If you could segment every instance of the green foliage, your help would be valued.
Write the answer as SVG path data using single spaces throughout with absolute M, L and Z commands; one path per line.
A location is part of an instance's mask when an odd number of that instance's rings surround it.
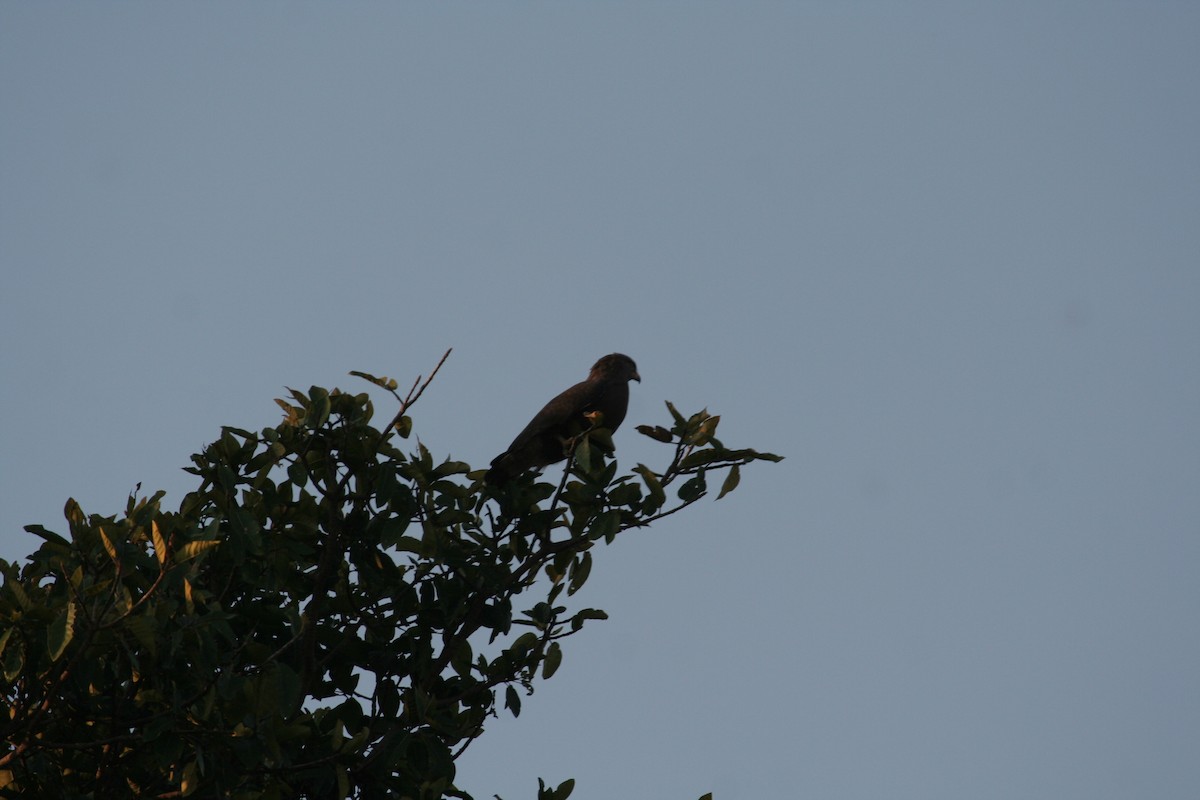
M 399 399 L 401 412 L 383 429 L 373 426 L 370 397 L 314 387 L 279 401 L 285 419 L 258 434 L 230 427 L 191 461 L 199 484 L 173 512 L 161 508 L 162 494 L 129 498 L 123 516 L 86 515 L 73 500 L 66 503 L 67 536 L 29 525 L 43 543 L 22 566 L 0 561 L 0 684 L 6 707 L 0 725 L 8 749 L 0 756 L 0 795 L 33 797 L 410 798 L 468 797 L 454 786 L 455 760 L 502 707 L 516 716 L 538 677 L 550 678 L 563 664 L 562 641 L 606 614 L 593 608 L 568 609 L 563 600 L 581 590 L 592 569 L 591 547 L 690 506 L 706 494 L 710 472 L 724 472 L 721 496 L 737 486 L 739 465 L 778 456 L 725 448 L 714 436 L 719 418 L 703 412 L 684 419 L 671 405 L 672 426 L 638 429 L 674 450 L 662 473 L 640 465 L 620 477 L 598 430 L 575 442 L 567 474 L 557 487 L 528 475 L 498 494 L 464 462 L 436 460 L 422 444 L 405 453 L 391 439 L 411 433 L 409 410 L 428 382 L 401 398 L 392 379 L 354 373 Z M 539 781 L 538 798 L 566 800 L 574 781 L 550 789 Z

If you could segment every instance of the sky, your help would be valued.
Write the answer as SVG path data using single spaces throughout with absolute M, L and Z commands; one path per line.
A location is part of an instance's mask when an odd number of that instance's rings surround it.
M 563 666 L 510 718 L 499 718 L 459 761 L 459 785 L 479 797 L 534 798 L 538 779 L 578 781 L 573 799 L 802 797 L 835 800 L 1087 800 L 1200 797 L 1200 47 L 1200 6 L 1188 3 L 149 3 L 0 3 L 0 348 L 6 416 L 0 431 L 0 558 L 19 561 L 39 545 L 24 524 L 60 529 L 68 496 L 90 513 L 117 514 L 137 485 L 176 504 L 194 484 L 181 467 L 226 425 L 255 429 L 277 424 L 285 386 L 366 388 L 349 370 L 389 375 L 406 384 L 455 349 L 414 411 L 415 432 L 434 453 L 484 466 L 544 402 L 613 350 L 630 354 L 642 373 L 617 443 L 621 465 L 665 466 L 665 453 L 632 428 L 668 420 L 663 401 L 720 414 L 724 444 L 780 452 L 786 461 L 747 467 L 738 490 L 602 548 L 579 603 L 611 614 L 566 643 Z

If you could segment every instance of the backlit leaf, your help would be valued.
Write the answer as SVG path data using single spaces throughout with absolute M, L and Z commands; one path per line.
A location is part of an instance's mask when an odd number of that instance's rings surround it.
M 76 608 L 74 601 L 68 601 L 66 607 L 51 623 L 47 632 L 47 646 L 51 661 L 57 661 L 61 656 L 73 637 Z
M 180 787 L 180 794 L 185 797 L 189 796 L 197 790 L 199 786 L 197 765 L 196 761 L 190 761 L 184 768 L 182 775 Z
M 189 542 L 179 548 L 177 561 L 184 562 L 197 557 L 220 544 L 220 540 L 203 540 L 199 541 Z
M 114 563 L 119 563 L 118 555 L 115 546 L 102 527 L 99 532 L 105 550 Z
M 25 657 L 24 648 L 20 641 L 13 641 L 6 646 L 3 656 L 3 673 L 5 680 L 10 682 L 14 681 L 21 672 L 24 666 Z
M 734 489 L 735 489 L 740 481 L 740 473 L 739 466 L 735 464 L 730 469 L 723 483 L 717 498 L 719 500 Z
M 158 526 L 157 520 L 153 520 L 151 524 L 152 532 L 152 544 L 157 558 L 160 565 L 165 564 L 167 557 L 167 546 Z

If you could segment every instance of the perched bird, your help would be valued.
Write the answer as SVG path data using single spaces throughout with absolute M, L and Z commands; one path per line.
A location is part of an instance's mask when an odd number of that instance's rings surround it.
M 600 358 L 591 369 L 588 378 L 566 390 L 550 401 L 516 437 L 505 452 L 494 458 L 484 480 L 490 485 L 500 486 L 527 470 L 546 466 L 564 460 L 567 454 L 566 445 L 570 438 L 587 429 L 595 412 L 601 415 L 596 421 L 596 425 L 615 432 L 625 417 L 628 404 L 630 379 L 641 382 L 635 362 L 626 355 L 614 353 Z

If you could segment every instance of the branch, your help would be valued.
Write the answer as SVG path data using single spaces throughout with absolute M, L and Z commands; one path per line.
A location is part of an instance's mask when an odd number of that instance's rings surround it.
M 678 506 L 668 511 L 662 512 L 638 521 L 637 523 L 628 525 L 621 525 L 620 531 L 628 530 L 632 528 L 645 527 L 653 522 L 675 513 L 697 502 L 708 494 L 707 490 L 689 500 L 684 502 Z
M 391 432 L 400 422 L 407 411 L 420 397 L 432 381 L 454 348 L 449 348 L 444 354 L 428 377 L 421 384 L 421 376 L 418 376 L 408 394 L 402 402 L 399 410 L 392 420 L 382 431 L 380 440 L 376 446 L 376 450 L 390 436 Z
M 602 416 L 597 412 L 592 412 L 584 415 L 589 421 L 589 427 L 569 440 L 569 446 L 567 454 L 567 459 L 562 478 L 548 510 L 552 512 L 556 507 L 572 469 L 574 462 L 577 444 L 597 427 L 598 417 Z
M 567 458 L 562 477 L 548 509 L 548 511 L 553 512 L 561 496 L 571 472 L 571 469 L 574 463 L 576 448 L 580 438 L 588 433 L 594 426 L 594 421 L 590 427 L 580 435 L 571 438 L 567 454 Z

